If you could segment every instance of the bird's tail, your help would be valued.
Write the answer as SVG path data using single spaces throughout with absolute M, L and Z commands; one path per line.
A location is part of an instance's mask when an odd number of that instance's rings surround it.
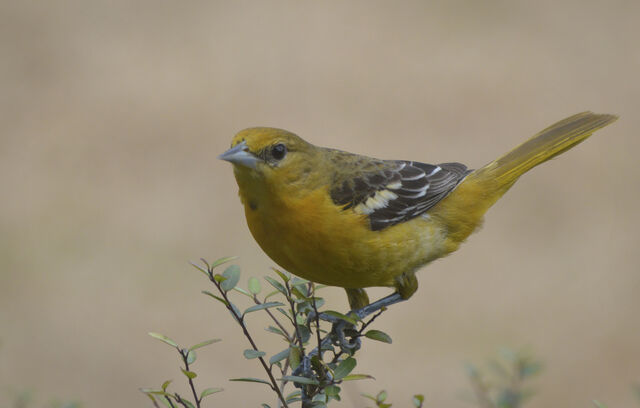
M 572 116 L 558 122 L 543 130 L 503 156 L 476 170 L 469 174 L 459 186 L 443 201 L 441 206 L 442 216 L 447 221 L 453 221 L 456 225 L 449 225 L 451 233 L 458 229 L 459 241 L 464 240 L 482 220 L 482 215 L 517 181 L 520 176 L 534 167 L 566 151 L 589 137 L 592 133 L 616 120 L 618 116 L 606 114 L 595 114 L 591 112 L 584 112 Z M 456 223 L 451 217 L 460 217 L 461 223 Z

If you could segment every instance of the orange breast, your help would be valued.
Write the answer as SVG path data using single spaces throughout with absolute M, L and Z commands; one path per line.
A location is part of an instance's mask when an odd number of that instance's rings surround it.
M 394 277 L 406 272 L 411 272 L 430 261 L 444 255 L 446 246 L 443 231 L 437 222 L 428 217 L 418 217 L 406 222 L 378 231 L 372 231 L 369 227 L 367 218 L 350 210 L 343 210 L 332 202 L 326 189 L 319 189 L 299 198 L 288 196 L 286 200 L 268 199 L 274 195 L 253 196 L 253 209 L 244 198 L 246 216 L 251 233 L 264 251 L 283 268 L 303 278 L 325 284 L 350 288 L 359 288 L 373 286 L 394 286 Z

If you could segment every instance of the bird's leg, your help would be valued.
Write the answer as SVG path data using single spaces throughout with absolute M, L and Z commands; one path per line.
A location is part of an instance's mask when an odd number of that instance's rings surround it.
M 346 289 L 347 295 L 352 309 L 347 315 L 355 315 L 357 320 L 361 320 L 369 316 L 394 304 L 404 301 L 413 295 L 418 287 L 418 283 L 414 273 L 409 271 L 409 273 L 400 275 L 395 278 L 395 283 L 396 291 L 389 295 L 370 304 L 365 289 L 359 288 L 350 288 Z M 337 345 L 343 352 L 352 353 L 356 351 L 360 348 L 361 344 L 358 333 L 354 324 L 338 317 L 320 313 L 319 317 L 323 320 L 330 322 L 332 326 L 331 332 L 328 336 L 331 340 L 333 344 Z
M 359 309 L 352 311 L 357 315 L 359 319 L 363 319 L 368 316 L 376 312 L 387 308 L 392 305 L 406 300 L 399 292 L 395 292 L 370 304 Z
M 364 288 L 345 288 L 346 293 L 348 298 L 349 305 L 352 311 L 362 308 L 370 303 L 369 298 Z
M 354 311 L 359 318 L 362 319 L 380 310 L 382 310 L 392 305 L 408 299 L 414 294 L 418 287 L 418 282 L 414 272 L 410 272 L 405 274 L 402 274 L 394 278 L 395 282 L 396 292 L 374 302 L 361 307 Z

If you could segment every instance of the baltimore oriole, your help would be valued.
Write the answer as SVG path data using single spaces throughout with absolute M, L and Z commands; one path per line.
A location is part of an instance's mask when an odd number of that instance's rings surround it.
M 245 129 L 236 134 L 230 149 L 219 157 L 232 163 L 249 229 L 260 246 L 278 265 L 294 274 L 311 281 L 345 288 L 352 308 L 362 308 L 370 302 L 363 288 L 374 286 L 393 286 L 397 292 L 376 308 L 409 298 L 418 288 L 415 272 L 423 266 L 454 251 L 481 223 L 485 213 L 525 172 L 582 142 L 595 131 L 615 121 L 617 116 L 584 112 L 555 123 L 498 159 L 474 171 L 459 163 L 443 163 L 435 165 L 403 160 L 382 160 L 312 145 L 293 133 L 280 129 L 260 127 Z

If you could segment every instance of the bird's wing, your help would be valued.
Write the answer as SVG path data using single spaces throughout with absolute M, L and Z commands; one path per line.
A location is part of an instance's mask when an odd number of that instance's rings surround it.
M 335 179 L 330 192 L 332 199 L 335 204 L 367 216 L 372 230 L 380 230 L 421 215 L 445 197 L 471 172 L 465 165 L 458 163 L 444 163 L 436 165 L 410 161 L 391 161 L 375 160 L 367 162 L 365 166 L 355 166 L 346 174 L 341 174 Z

